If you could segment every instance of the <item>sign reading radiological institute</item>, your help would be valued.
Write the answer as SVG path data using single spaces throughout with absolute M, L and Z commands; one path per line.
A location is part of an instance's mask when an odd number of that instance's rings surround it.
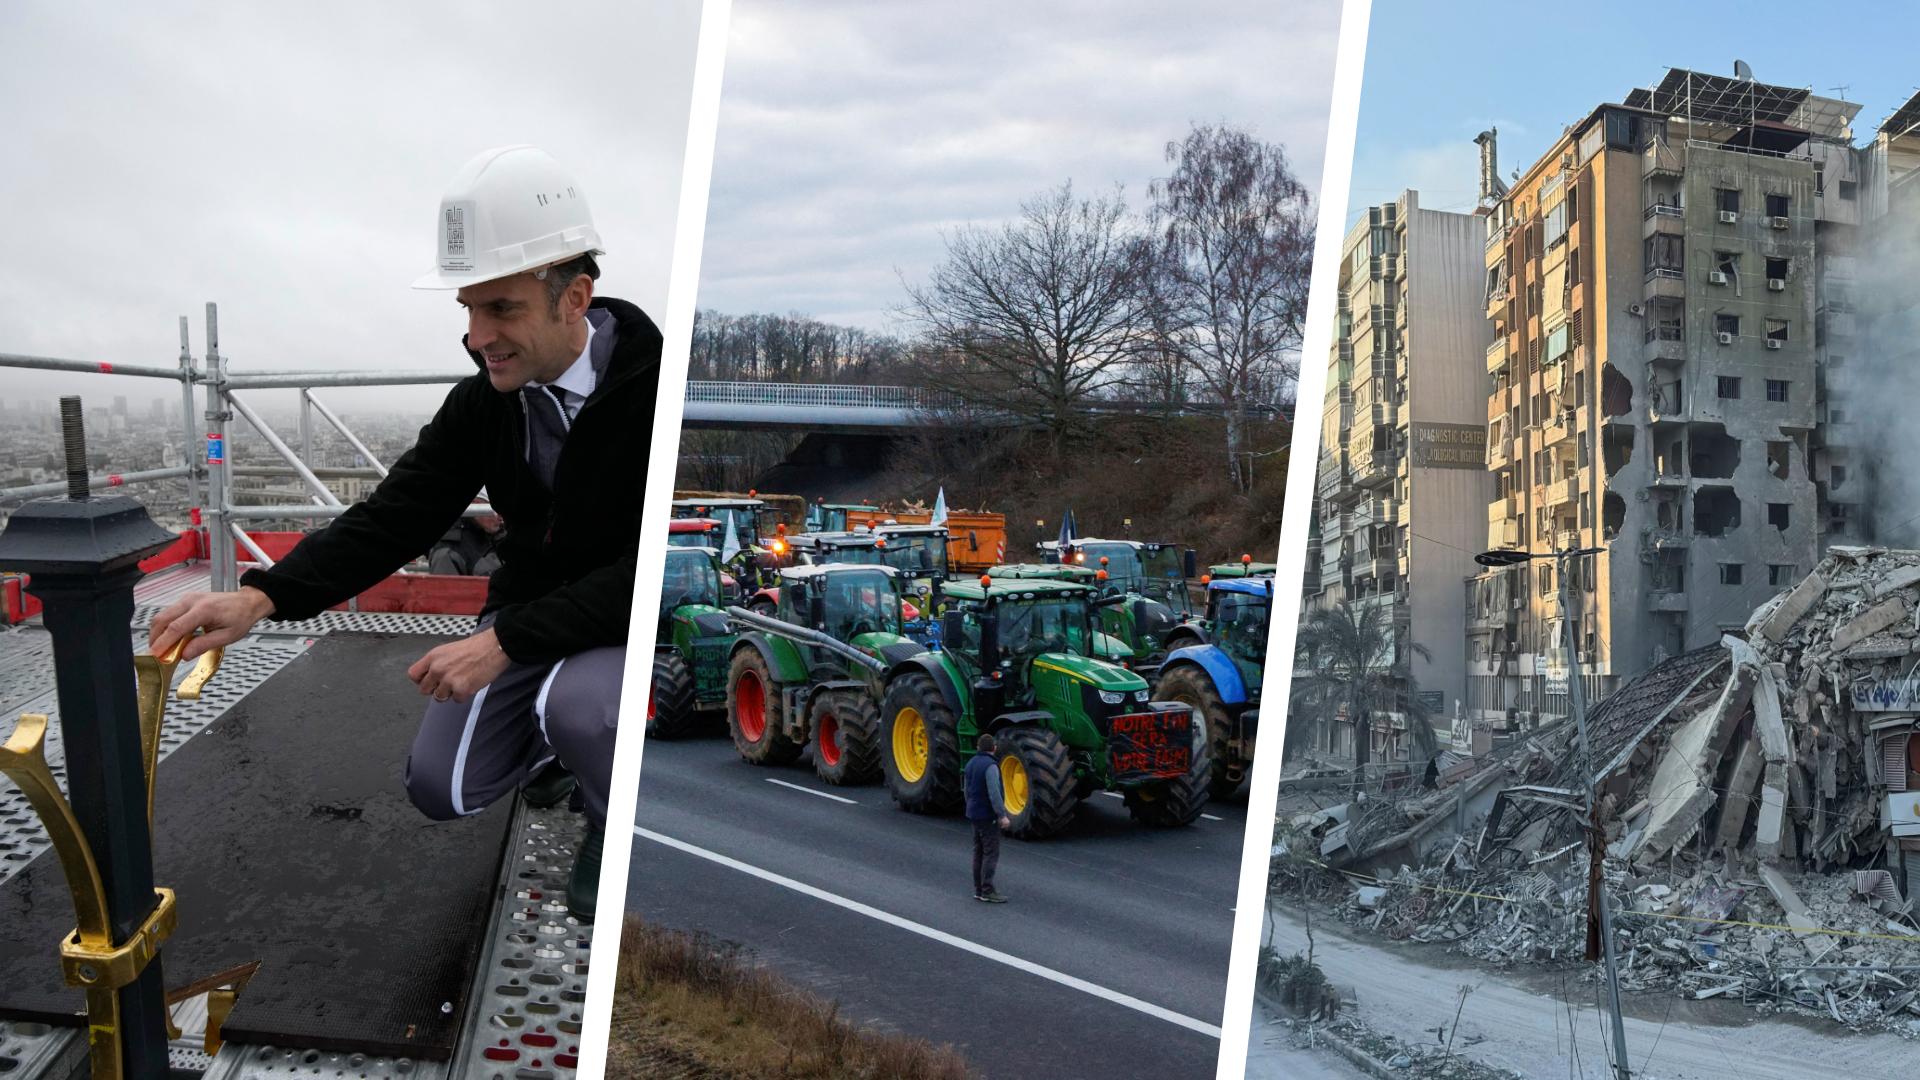
M 1486 464 L 1486 429 L 1483 425 L 1428 422 L 1415 422 L 1410 425 L 1412 467 L 1421 468 L 1484 469 Z

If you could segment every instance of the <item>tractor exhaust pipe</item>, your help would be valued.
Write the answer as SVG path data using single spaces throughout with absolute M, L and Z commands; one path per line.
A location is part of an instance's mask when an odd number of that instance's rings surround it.
M 861 665 L 876 673 L 884 673 L 888 667 L 886 662 L 869 655 L 822 632 L 790 624 L 738 606 L 729 606 L 726 610 L 732 619 L 761 631 L 813 646 L 820 647 Z

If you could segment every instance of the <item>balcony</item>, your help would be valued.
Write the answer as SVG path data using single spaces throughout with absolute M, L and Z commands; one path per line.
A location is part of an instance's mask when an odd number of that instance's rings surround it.
M 1647 610 L 1651 612 L 1672 613 L 1685 613 L 1689 610 L 1688 595 L 1683 591 L 1652 591 L 1647 594 Z
M 1509 495 L 1492 500 L 1488 505 L 1487 510 L 1489 523 L 1497 523 L 1505 521 L 1517 521 L 1519 514 L 1519 501 L 1517 496 Z
M 1541 443 L 1542 447 L 1551 447 L 1572 437 L 1576 434 L 1575 410 L 1570 407 L 1563 407 L 1552 414 L 1542 426 Z
M 1389 484 L 1395 479 L 1397 453 L 1394 449 L 1373 450 L 1370 437 L 1365 449 L 1350 449 L 1353 483 L 1359 487 L 1368 488 Z
M 1397 500 L 1389 497 L 1376 496 L 1363 499 L 1357 504 L 1352 514 L 1352 525 L 1356 530 L 1378 526 L 1396 524 L 1398 516 Z
M 1552 507 L 1570 503 L 1578 494 L 1579 489 L 1577 476 L 1568 476 L 1560 480 L 1546 485 L 1542 497 L 1544 506 Z
M 1661 203 L 1655 203 L 1647 206 L 1643 216 L 1643 237 L 1650 237 L 1658 234 L 1673 235 L 1682 235 L 1685 230 L 1685 210 L 1680 206 Z
M 1664 139 L 1657 138 L 1650 141 L 1643 150 L 1643 177 L 1659 175 L 1678 176 L 1682 175 L 1684 168 L 1684 158 L 1682 152 Z
M 1646 333 L 1648 363 L 1664 367 L 1673 368 L 1685 363 L 1687 356 L 1684 325 L 1663 324 L 1650 327 Z
M 1489 521 L 1487 545 L 1489 549 L 1512 549 L 1519 545 L 1519 522 L 1515 519 Z
M 1488 233 L 1485 243 L 1485 249 L 1491 255 L 1502 249 L 1510 231 L 1511 225 L 1503 225 Z
M 1487 467 L 1489 471 L 1496 471 L 1505 467 L 1511 462 L 1510 443 L 1503 432 L 1500 437 L 1490 437 L 1488 442 L 1487 455 Z
M 1582 546 L 1579 530 L 1564 530 L 1557 533 L 1555 537 L 1555 546 L 1558 551 L 1576 550 Z
M 1510 358 L 1508 341 L 1506 335 L 1498 335 L 1486 350 L 1487 370 L 1489 374 L 1495 373 L 1507 366 Z
M 1649 302 L 1660 299 L 1668 299 L 1679 300 L 1684 299 L 1686 292 L 1684 272 L 1681 268 L 1657 266 L 1648 269 L 1645 276 L 1645 297 Z

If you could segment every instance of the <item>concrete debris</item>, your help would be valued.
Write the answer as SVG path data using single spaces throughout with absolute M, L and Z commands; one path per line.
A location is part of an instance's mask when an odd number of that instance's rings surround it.
M 1920 551 L 1834 547 L 1810 575 L 1754 612 L 1742 634 L 1662 662 L 1592 708 L 1590 766 L 1579 753 L 1571 722 L 1542 728 L 1475 761 L 1478 770 L 1416 795 L 1384 793 L 1348 806 L 1349 843 L 1332 869 L 1372 874 L 1364 890 L 1295 874 L 1282 887 L 1318 894 L 1347 920 L 1398 940 L 1439 942 L 1491 965 L 1582 962 L 1585 954 L 1591 849 L 1600 846 L 1605 893 L 1612 898 L 1623 986 L 1724 1000 L 1920 1037 L 1920 930 L 1913 891 L 1920 890 Z M 1589 790 L 1600 835 L 1589 838 Z

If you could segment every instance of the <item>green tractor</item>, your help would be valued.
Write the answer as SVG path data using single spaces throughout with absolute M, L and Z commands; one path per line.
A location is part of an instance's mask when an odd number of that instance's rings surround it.
M 1204 729 L 1188 705 L 1153 701 L 1144 679 L 1116 663 L 1096 657 L 1095 605 L 1109 603 L 1086 584 L 1035 579 L 996 581 L 989 576 L 945 587 L 938 642 L 926 652 L 895 662 L 887 673 L 880 734 L 881 758 L 890 794 L 901 807 L 914 812 L 950 812 L 963 804 L 962 770 L 981 733 L 993 733 L 1003 751 L 999 765 L 1012 836 L 1037 840 L 1067 826 L 1078 802 L 1096 790 L 1119 791 L 1134 819 L 1148 825 L 1190 825 L 1208 799 L 1209 767 Z
M 670 546 L 667 552 L 662 587 L 658 630 L 647 709 L 646 732 L 650 736 L 674 739 L 706 728 L 726 703 L 725 667 L 735 636 L 724 607 L 722 572 L 718 552 L 711 548 Z
M 772 615 L 737 605 L 728 612 L 745 631 L 731 650 L 725 693 L 729 731 L 741 757 L 758 765 L 791 764 L 811 743 L 817 776 L 835 785 L 869 782 L 880 777 L 879 706 L 886 672 L 896 663 L 921 652 L 923 647 L 903 635 L 899 578 L 889 566 L 819 563 L 780 570 L 777 605 Z
M 1101 609 L 1103 631 L 1125 642 L 1137 657 L 1131 666 L 1152 684 L 1157 684 L 1159 669 L 1180 638 L 1191 635 L 1201 625 L 1201 613 L 1195 606 L 1187 581 L 1197 575 L 1197 554 L 1177 545 L 1128 540 L 1076 539 L 1065 550 L 1055 541 L 1040 545 L 1049 565 L 1107 572 L 1101 591 L 1125 596 L 1126 600 Z

